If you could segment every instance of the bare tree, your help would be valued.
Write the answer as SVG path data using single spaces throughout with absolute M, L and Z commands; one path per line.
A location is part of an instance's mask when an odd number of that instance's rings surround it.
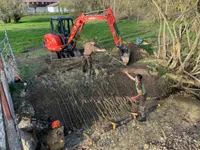
M 145 18 L 146 16 L 151 17 L 152 15 L 150 14 L 154 12 L 154 11 L 151 6 L 148 6 L 152 4 L 148 1 L 150 0 L 143 1 L 139 0 L 116 0 L 60 0 L 61 6 L 66 8 L 69 10 L 74 10 L 75 16 L 80 15 L 80 13 L 89 11 L 94 10 L 98 10 L 105 9 L 109 7 L 113 10 L 114 14 L 118 20 L 118 18 L 129 18 L 139 16 L 137 17 Z
M 199 93 L 200 83 L 200 45 L 199 47 L 200 39 L 200 28 L 199 21 L 200 23 L 199 13 L 197 8 L 199 2 L 195 0 L 190 0 L 186 2 L 183 0 L 175 1 L 176 5 L 168 6 L 167 1 L 174 5 L 174 2 L 170 0 L 166 0 L 166 2 L 161 5 L 160 0 L 152 0 L 152 4 L 153 3 L 157 9 L 161 17 L 160 21 L 162 21 L 159 28 L 163 28 L 159 33 L 163 32 L 163 35 L 167 36 L 171 45 L 167 50 L 168 54 L 168 63 L 167 67 L 169 68 L 170 73 L 167 74 L 170 78 L 176 81 L 178 85 L 196 95 L 200 97 Z M 162 49 L 160 42 L 160 33 L 158 39 L 160 47 L 159 48 L 158 53 L 156 53 L 156 57 L 161 57 L 161 51 L 166 52 L 166 49 Z M 170 14 L 170 17 L 166 11 L 168 8 L 174 10 L 174 13 Z M 165 32 L 164 28 L 165 24 L 167 26 L 167 30 Z M 163 6 L 167 7 L 164 10 L 163 7 Z M 193 29 L 195 25 L 195 31 Z M 166 44 L 165 42 L 161 44 Z

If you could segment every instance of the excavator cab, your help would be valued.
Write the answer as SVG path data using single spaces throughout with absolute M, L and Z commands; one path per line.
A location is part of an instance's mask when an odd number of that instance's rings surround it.
M 63 44 L 66 44 L 67 40 L 67 38 L 69 35 L 71 31 L 71 29 L 73 25 L 73 18 L 69 17 L 61 16 L 53 16 L 50 18 L 51 32 L 52 33 L 59 36 L 61 39 Z
M 64 16 L 52 16 L 50 18 L 51 34 L 47 34 L 47 36 L 44 40 L 44 44 L 46 48 L 53 52 L 56 52 L 57 56 L 57 58 L 73 57 L 75 56 L 74 53 L 73 49 L 75 46 L 75 42 L 71 41 L 71 45 L 67 44 L 67 42 L 69 35 L 70 35 L 73 24 L 73 19 L 72 17 Z M 55 40 L 52 40 L 53 39 Z

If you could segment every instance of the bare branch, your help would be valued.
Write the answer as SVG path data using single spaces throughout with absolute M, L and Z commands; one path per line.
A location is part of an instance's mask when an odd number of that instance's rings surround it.
M 167 26 L 171 36 L 173 40 L 173 47 L 175 50 L 175 37 L 169 25 L 168 21 L 166 17 L 159 6 L 158 5 L 155 1 L 156 0 L 152 0 L 152 1 L 156 7 L 163 18 L 165 23 L 166 23 Z
M 187 63 L 194 53 L 199 43 L 200 35 L 200 29 L 197 34 L 196 38 L 192 46 L 191 50 L 187 56 L 183 63 L 183 67 L 184 67 L 186 63 Z M 180 69 L 185 69 L 183 68 L 182 68 Z
M 199 89 L 200 85 L 200 82 L 199 82 L 195 80 L 191 80 L 185 79 L 183 79 L 187 77 L 183 75 L 176 75 L 171 73 L 167 73 L 166 75 L 173 80 L 179 82 L 193 86 L 198 87 Z
M 160 14 L 159 13 L 160 25 L 158 36 L 158 57 L 160 57 L 161 47 L 161 37 L 162 27 L 163 23 L 162 25 L 162 19 Z
M 183 72 L 186 74 L 200 83 L 200 80 L 191 74 L 186 71 Z
M 200 51 L 199 49 L 199 54 L 196 60 L 196 64 L 192 71 L 190 72 L 194 73 L 198 67 L 199 65 L 200 55 Z
M 187 27 L 188 27 L 187 24 L 187 23 L 184 19 L 184 23 L 186 31 L 187 40 L 188 44 L 188 47 L 190 50 L 191 46 L 191 42 L 189 33 L 190 33 Z

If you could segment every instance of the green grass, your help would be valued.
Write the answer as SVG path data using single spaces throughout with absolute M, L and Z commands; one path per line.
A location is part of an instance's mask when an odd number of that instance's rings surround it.
M 136 43 L 135 42 L 137 38 L 141 38 L 147 41 L 155 41 L 157 37 L 157 32 L 155 32 L 157 29 L 158 24 L 153 24 L 148 22 L 142 21 L 138 22 L 133 20 L 121 20 L 117 22 L 118 27 L 123 39 L 123 41 Z M 82 38 L 86 39 L 84 38 L 90 39 L 94 38 L 98 39 L 98 42 L 102 47 L 107 48 L 111 48 L 115 47 L 113 39 L 110 31 L 108 26 L 106 22 L 97 22 L 99 23 L 93 22 L 95 23 L 86 23 L 82 32 L 80 41 L 84 41 Z M 151 48 L 152 47 L 147 48 L 150 50 Z
M 18 55 L 21 53 L 35 49 L 42 48 L 43 37 L 44 35 L 45 34 L 50 32 L 50 26 L 49 19 L 50 15 L 34 15 L 30 16 L 26 16 L 22 18 L 18 24 L 10 23 L 11 24 L 6 24 L 6 27 L 10 41 L 12 47 L 15 54 Z M 118 27 L 121 34 L 124 40 L 125 41 L 130 42 L 134 42 L 135 44 L 136 38 L 142 38 L 148 41 L 152 41 L 156 40 L 156 39 L 158 24 L 154 24 L 149 22 L 150 21 L 139 21 L 139 22 L 132 20 L 122 20 L 117 22 Z M 95 38 L 97 39 L 99 44 L 104 48 L 111 48 L 115 47 L 111 33 L 108 27 L 107 22 L 103 21 L 98 22 L 86 23 L 82 32 L 81 37 L 78 42 L 79 45 L 83 43 L 87 39 L 89 40 Z M 0 25 L 0 38 L 4 37 L 3 36 L 3 27 L 4 26 Z M 151 46 L 148 50 L 152 51 Z
M 12 47 L 15 54 L 19 54 L 23 52 L 28 49 L 32 49 L 41 47 L 42 46 L 42 42 L 43 36 L 44 34 L 49 32 L 50 30 L 49 26 L 50 26 L 48 22 L 49 22 L 49 16 L 45 15 L 46 16 L 30 16 L 24 17 L 22 18 L 20 23 L 16 24 L 6 24 L 6 27 L 7 31 L 10 41 Z M 2 37 L 2 24 L 0 27 L 1 35 Z

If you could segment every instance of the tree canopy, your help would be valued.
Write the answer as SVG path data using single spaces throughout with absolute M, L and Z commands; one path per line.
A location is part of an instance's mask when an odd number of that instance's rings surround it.
M 1 5 L 0 6 L 0 15 L 1 17 L 6 23 L 11 21 L 12 18 L 15 21 L 13 22 L 18 22 L 23 15 L 26 11 L 27 10 L 27 6 L 24 2 L 24 0 L 0 0 Z

